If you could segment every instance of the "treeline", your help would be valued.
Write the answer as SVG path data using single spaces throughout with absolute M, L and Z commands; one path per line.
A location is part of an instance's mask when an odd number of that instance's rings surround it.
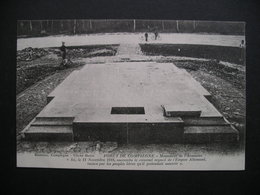
M 211 33 L 215 34 L 236 35 L 245 35 L 245 23 L 241 22 L 224 22 L 212 21 L 178 20 L 19 20 L 17 23 L 17 36 L 41 36 L 45 35 L 66 34 L 74 34 L 97 33 L 127 32 L 138 32 L 153 31 L 173 33 Z

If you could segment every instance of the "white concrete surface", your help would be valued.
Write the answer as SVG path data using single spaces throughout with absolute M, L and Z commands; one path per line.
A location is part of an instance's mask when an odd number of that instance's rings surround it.
M 192 85 L 189 83 L 197 81 L 191 79 L 190 75 L 186 74 L 171 63 L 135 62 L 125 62 L 123 63 L 91 64 L 85 65 L 81 70 L 73 73 L 59 86 L 49 95 L 55 98 L 43 109 L 37 117 L 75 117 L 74 122 L 169 122 L 169 120 L 178 120 L 173 118 L 166 120 L 163 116 L 163 110 L 161 105 L 179 105 L 181 111 L 182 104 L 186 111 L 188 106 L 192 110 L 192 105 L 196 105 L 196 109 L 202 110 L 201 117 L 223 117 L 208 100 L 204 96 L 201 89 L 196 87 L 198 85 Z M 111 114 L 112 107 L 144 107 L 146 113 L 142 115 L 126 115 Z

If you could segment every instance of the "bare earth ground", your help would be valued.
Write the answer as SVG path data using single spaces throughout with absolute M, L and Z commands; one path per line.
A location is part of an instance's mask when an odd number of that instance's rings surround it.
M 239 131 L 242 139 L 238 145 L 230 145 L 222 147 L 213 144 L 209 145 L 170 145 L 165 145 L 157 146 L 153 145 L 141 146 L 137 145 L 119 146 L 115 143 L 102 143 L 101 151 L 106 152 L 121 152 L 123 151 L 150 152 L 154 150 L 168 152 L 180 151 L 201 150 L 208 152 L 216 151 L 222 153 L 228 153 L 228 151 L 243 151 L 245 124 L 245 68 L 240 65 L 232 64 L 231 65 L 220 62 L 215 62 L 210 60 L 180 57 L 149 56 L 146 61 L 172 62 L 180 68 L 184 68 L 212 94 L 212 102 L 215 106 L 228 120 L 234 124 Z M 74 52 L 73 63 L 70 67 L 61 69 L 59 68 L 60 58 L 56 53 L 48 50 L 48 54 L 27 62 L 21 61 L 17 61 L 17 92 L 17 105 L 16 120 L 17 126 L 16 130 L 17 134 L 43 109 L 46 104 L 46 96 L 58 85 L 74 70 L 82 67 L 83 64 L 90 62 L 104 63 L 108 59 L 114 59 L 116 56 L 106 57 L 98 57 L 94 56 L 81 58 L 80 54 L 77 58 L 77 52 Z M 43 151 L 58 150 L 65 150 L 77 152 L 95 152 L 96 142 L 68 143 L 38 143 L 20 142 L 18 138 L 17 152 Z M 30 83 L 25 72 L 33 69 L 34 71 L 30 75 Z M 33 73 L 40 70 L 40 75 Z

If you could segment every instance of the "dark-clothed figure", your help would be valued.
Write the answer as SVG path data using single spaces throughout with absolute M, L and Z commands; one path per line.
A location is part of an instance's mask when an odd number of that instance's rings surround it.
M 65 60 L 66 58 L 66 49 L 65 42 L 62 42 L 62 47 L 61 45 L 60 49 L 62 53 L 62 60 Z
M 147 43 L 148 39 L 148 33 L 146 31 L 145 36 L 145 40 Z
M 240 46 L 240 51 L 241 49 L 240 54 L 241 52 L 240 56 L 240 60 L 243 64 L 244 63 L 245 53 L 245 42 L 246 41 L 242 40 Z
M 157 40 L 158 34 L 158 32 L 156 31 L 154 32 L 155 36 L 155 40 Z
M 244 40 L 242 40 L 240 46 L 240 48 L 244 48 L 245 46 Z

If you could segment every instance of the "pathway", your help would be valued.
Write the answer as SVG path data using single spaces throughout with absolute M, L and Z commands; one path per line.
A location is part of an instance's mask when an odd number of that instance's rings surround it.
M 148 56 L 144 56 L 139 45 L 140 44 L 134 43 L 124 43 L 120 44 L 117 52 L 116 57 L 120 59 L 117 60 L 124 61 L 147 61 L 149 57 Z
M 145 42 L 140 38 L 144 35 L 141 33 L 108 33 L 104 34 L 79 35 L 70 36 L 64 35 L 43 37 L 25 38 L 21 38 L 17 39 L 17 50 L 21 50 L 28 47 L 36 47 L 40 48 L 49 47 L 56 47 L 60 46 L 62 41 L 66 41 L 65 42 L 67 46 L 84 45 L 100 45 L 109 44 L 134 43 L 136 44 Z M 241 40 L 245 40 L 245 36 L 227 35 L 196 34 L 176 33 L 163 33 L 159 35 L 161 36 L 161 40 L 151 40 L 147 43 L 179 44 L 188 44 L 211 45 L 230 46 L 239 47 Z

